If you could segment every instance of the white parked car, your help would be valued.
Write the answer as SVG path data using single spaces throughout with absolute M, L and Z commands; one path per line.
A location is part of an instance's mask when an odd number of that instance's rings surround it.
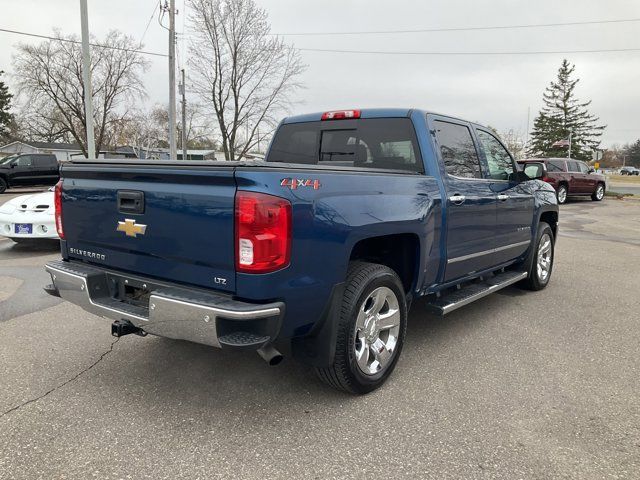
M 47 191 L 42 193 L 25 195 L 14 198 L 0 206 L 0 236 L 5 236 L 18 243 L 35 239 L 58 239 L 55 223 L 54 191 L 53 187 Z

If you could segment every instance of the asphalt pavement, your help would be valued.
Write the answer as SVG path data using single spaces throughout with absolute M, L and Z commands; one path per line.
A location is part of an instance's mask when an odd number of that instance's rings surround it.
M 59 255 L 50 247 L 28 248 L 0 239 L 0 479 L 45 478 L 434 478 L 540 478 L 640 478 L 640 327 L 638 315 L 640 275 L 640 201 L 607 199 L 603 202 L 573 201 L 563 206 L 553 276 L 546 290 L 532 293 L 513 286 L 442 318 L 426 315 L 420 302 L 413 304 L 406 344 L 396 370 L 384 388 L 361 398 L 334 391 L 318 381 L 310 370 L 287 359 L 278 367 L 269 367 L 256 354 L 222 351 L 199 345 L 153 337 L 128 336 L 117 340 L 110 336 L 109 323 L 39 290 L 48 280 L 41 265 Z

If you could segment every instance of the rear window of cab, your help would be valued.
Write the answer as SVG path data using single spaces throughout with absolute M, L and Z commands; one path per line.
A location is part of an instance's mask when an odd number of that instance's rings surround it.
M 425 173 L 413 125 L 409 118 L 380 118 L 378 119 L 366 119 L 312 122 L 284 124 L 277 131 L 267 157 L 265 161 L 309 165 L 321 165 L 335 167 L 353 167 L 363 169 L 375 169 L 396 170 L 417 173 Z

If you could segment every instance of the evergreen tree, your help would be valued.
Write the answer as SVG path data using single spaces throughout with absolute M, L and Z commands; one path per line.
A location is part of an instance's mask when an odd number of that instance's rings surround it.
M 599 146 L 601 136 L 606 126 L 598 124 L 598 117 L 591 115 L 587 109 L 591 101 L 581 102 L 574 97 L 574 90 L 579 80 L 571 78 L 576 66 L 564 59 L 558 72 L 557 80 L 550 83 L 543 95 L 544 106 L 535 119 L 528 149 L 528 155 L 547 157 L 567 157 L 568 146 L 553 146 L 557 141 L 568 140 L 571 131 L 571 157 L 583 160 L 591 160 L 593 150 Z
M 12 95 L 8 92 L 8 88 L 3 81 L 0 80 L 0 140 L 4 140 L 7 136 L 9 132 L 9 126 L 11 123 L 13 118 L 9 111 L 11 105 L 11 101 Z M 0 76 L 5 73 L 2 71 L 0 71 Z
M 625 148 L 624 155 L 627 155 L 626 161 L 626 165 L 640 167 L 640 139 Z

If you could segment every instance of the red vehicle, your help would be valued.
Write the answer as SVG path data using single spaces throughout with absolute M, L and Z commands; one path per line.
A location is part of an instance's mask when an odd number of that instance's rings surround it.
M 582 161 L 573 159 L 555 158 L 534 158 L 517 161 L 522 166 L 529 162 L 544 163 L 546 170 L 543 180 L 553 186 L 556 191 L 558 203 L 563 205 L 569 196 L 590 196 L 593 201 L 601 201 L 604 197 L 606 186 L 604 175 L 596 173 L 594 169 Z

